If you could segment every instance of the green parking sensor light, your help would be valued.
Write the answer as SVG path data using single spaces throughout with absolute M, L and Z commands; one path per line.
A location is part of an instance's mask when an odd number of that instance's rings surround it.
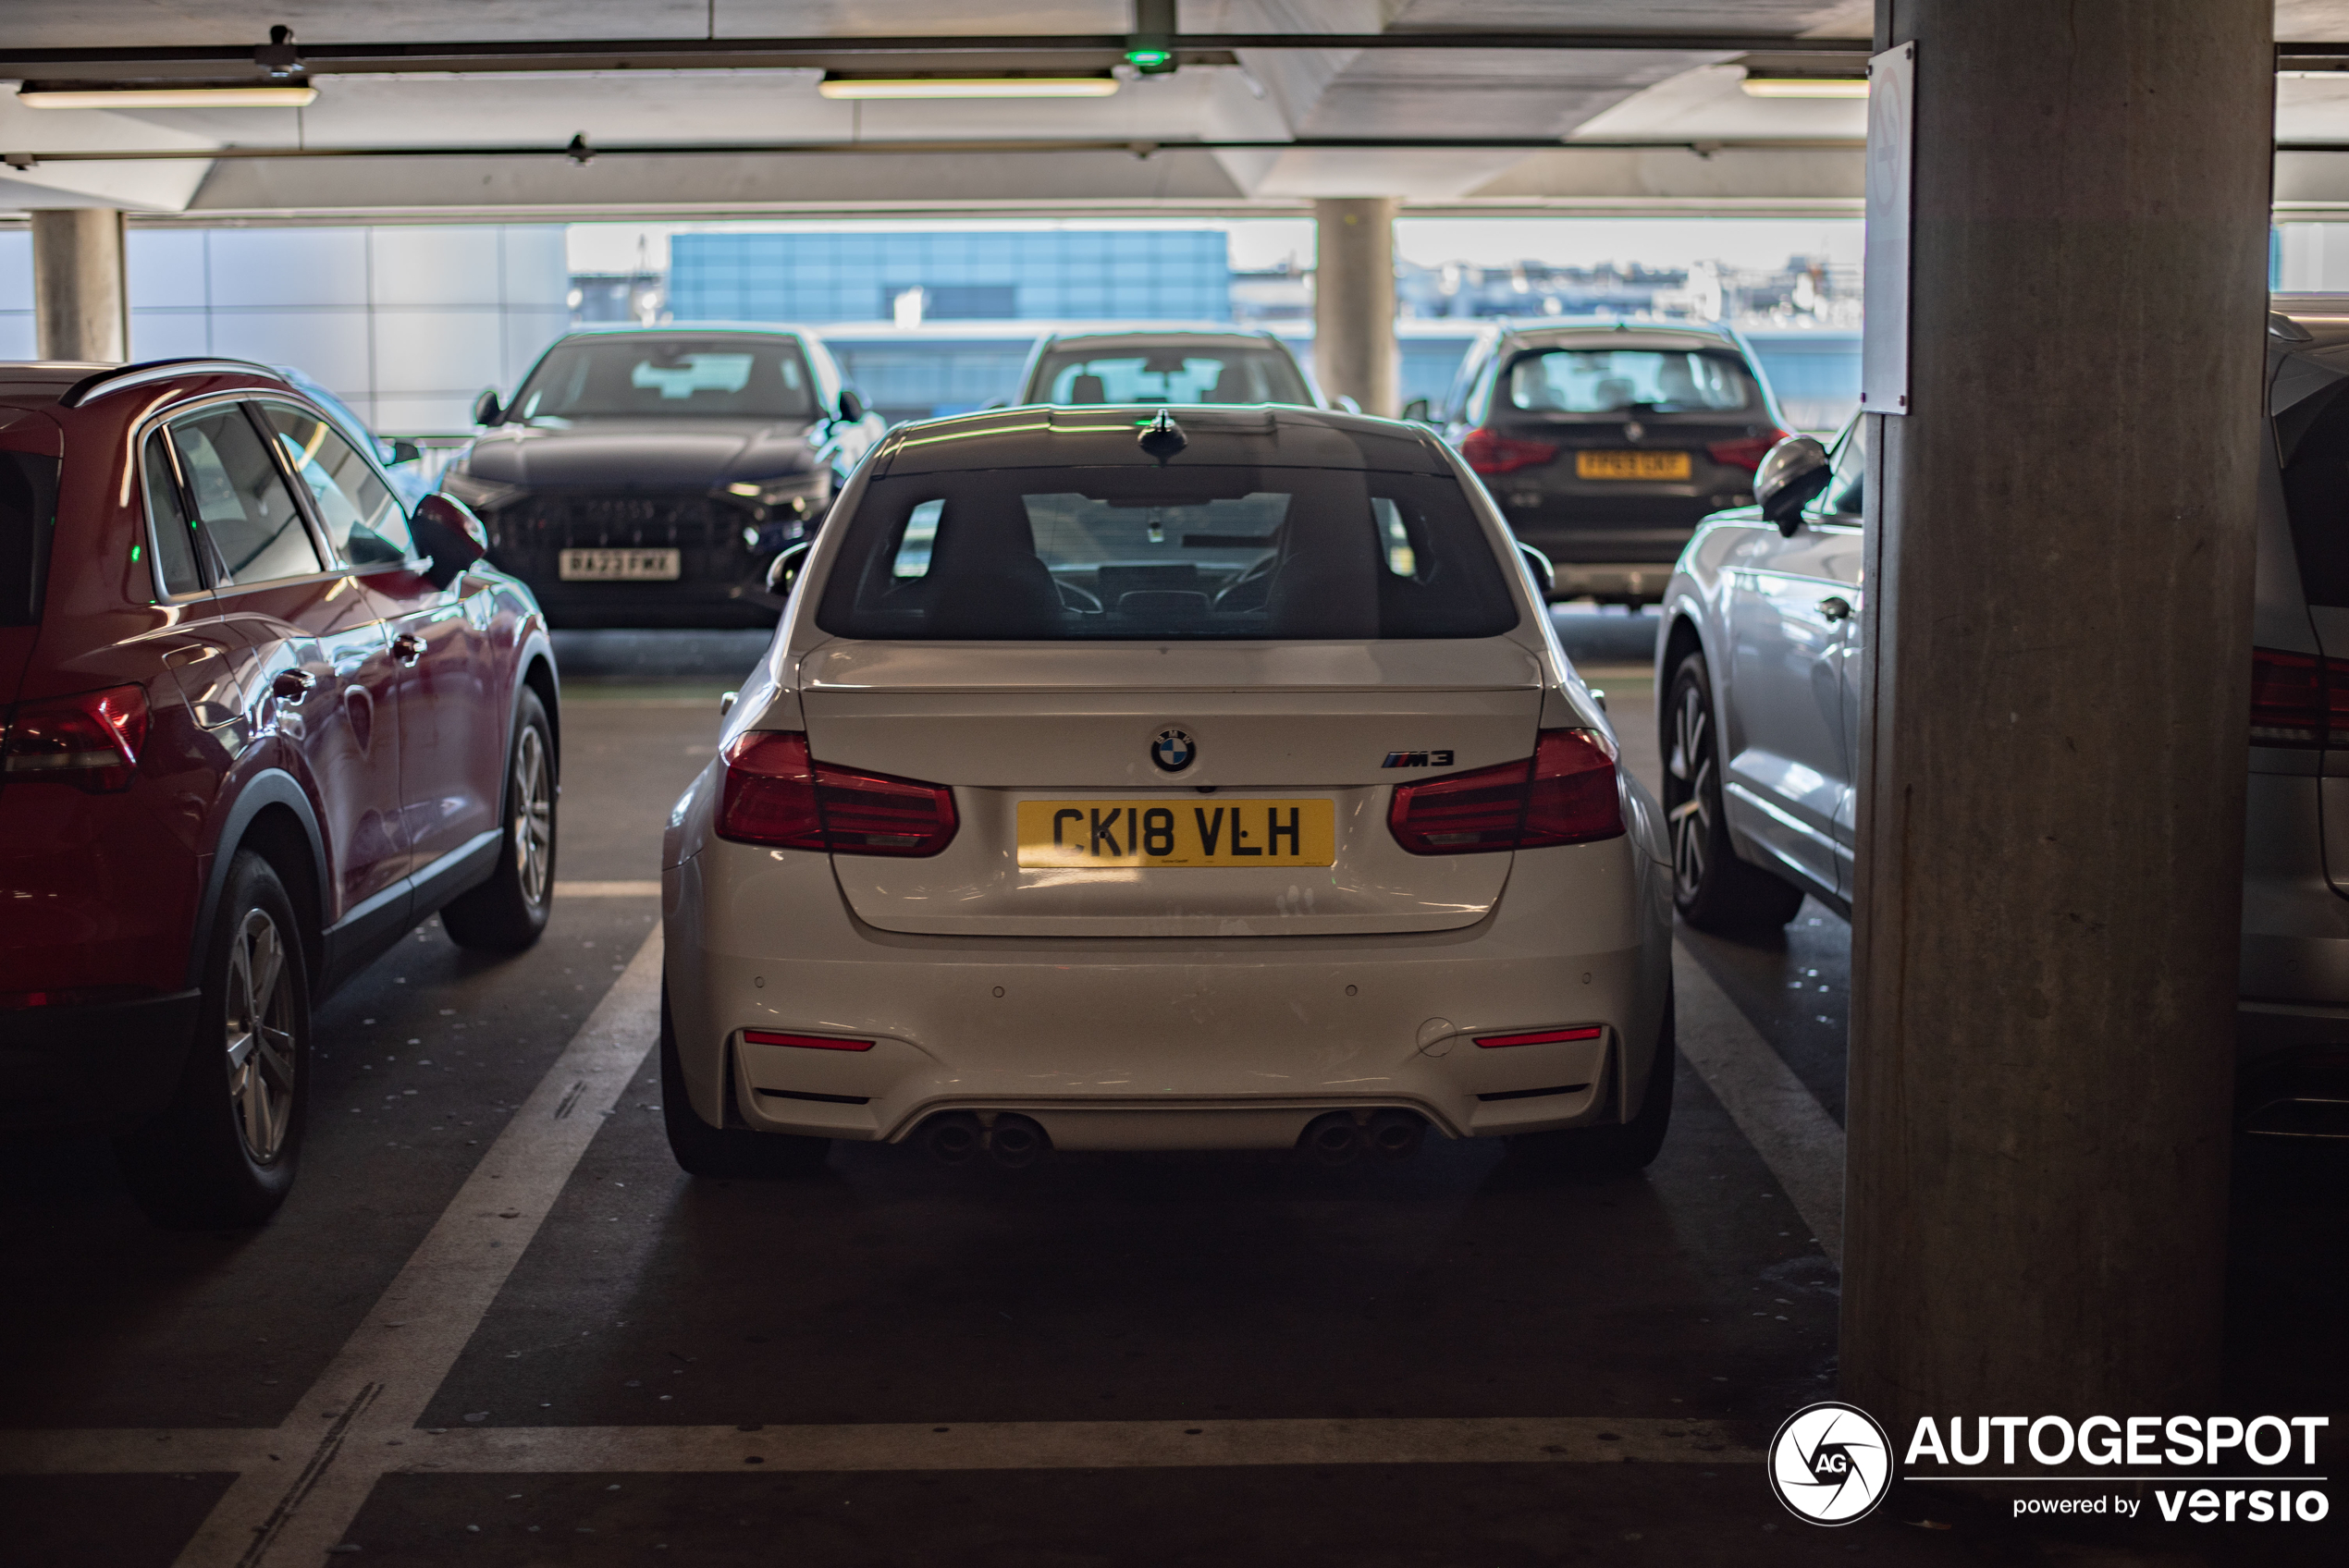
M 1137 0 L 1135 10 L 1135 29 L 1124 56 L 1125 62 L 1144 76 L 1172 74 L 1178 65 L 1171 44 L 1177 29 L 1174 0 Z

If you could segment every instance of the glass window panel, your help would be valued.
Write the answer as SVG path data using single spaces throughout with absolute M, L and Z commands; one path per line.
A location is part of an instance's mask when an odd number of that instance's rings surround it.
M 301 410 L 280 404 L 262 405 L 264 417 L 277 436 L 288 464 L 312 494 L 330 545 L 343 561 L 355 567 L 401 561 L 416 553 L 406 518 L 393 494 L 357 451 L 325 422 Z
M 1554 349 L 1520 356 L 1510 364 L 1506 379 L 1507 400 L 1517 410 L 1540 412 L 1609 413 L 1620 411 L 1682 412 L 1737 411 L 1758 406 L 1757 393 L 1743 366 L 1731 356 L 1709 352 L 1609 349 Z
M 143 449 L 142 476 L 159 572 L 167 593 L 175 595 L 199 592 L 203 586 L 198 567 L 193 522 L 184 515 L 163 433 L 158 430 L 148 436 Z
M 170 435 L 222 582 L 247 584 L 316 572 L 322 569 L 313 541 L 277 468 L 241 407 L 232 403 L 172 424 Z

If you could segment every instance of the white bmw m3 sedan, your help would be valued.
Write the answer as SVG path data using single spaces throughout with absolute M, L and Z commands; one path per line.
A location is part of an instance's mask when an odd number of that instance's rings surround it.
M 1023 1165 L 1053 1150 L 1294 1149 L 1322 1162 L 1411 1154 L 1424 1136 L 1529 1138 L 1532 1150 L 1603 1170 L 1644 1166 L 1665 1134 L 1673 1079 L 1669 864 L 1653 797 L 1617 768 L 1609 721 L 1558 647 L 1531 570 L 1482 486 L 1433 435 L 1413 425 L 1302 409 L 1093 407 L 1005 410 L 900 427 L 858 470 L 804 560 L 769 655 L 731 711 L 717 758 L 673 809 L 665 847 L 664 1112 L 679 1162 L 696 1175 L 776 1174 L 821 1162 L 830 1140 L 918 1141 L 941 1158 Z

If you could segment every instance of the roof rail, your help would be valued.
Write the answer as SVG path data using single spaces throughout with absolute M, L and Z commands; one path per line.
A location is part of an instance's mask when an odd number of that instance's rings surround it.
M 158 381 L 195 373 L 254 374 L 282 384 L 283 378 L 271 367 L 253 361 L 205 356 L 167 359 L 138 363 L 99 372 L 73 385 L 57 399 L 62 407 L 76 408 L 111 393 Z

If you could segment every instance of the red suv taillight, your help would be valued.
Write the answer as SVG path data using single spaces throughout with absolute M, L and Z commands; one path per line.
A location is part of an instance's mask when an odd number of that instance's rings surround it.
M 958 822 L 950 788 L 887 776 L 854 771 L 811 760 L 806 735 L 794 732 L 749 732 L 729 747 L 717 831 L 721 838 L 739 842 L 867 855 L 922 857 L 939 854 L 953 838 Z
M 0 747 L 0 765 L 9 781 L 69 783 L 91 793 L 120 791 L 129 786 L 148 729 L 149 708 L 142 687 L 126 685 L 64 697 L 26 702 L 16 707 Z
M 1497 474 L 1553 461 L 1559 448 L 1553 443 L 1498 436 L 1486 429 L 1470 431 L 1460 443 L 1460 452 L 1473 471 L 1481 474 Z
M 1711 444 L 1706 447 L 1707 455 L 1717 464 L 1753 472 L 1775 444 L 1787 438 L 1790 433 L 1774 430 L 1763 435 Z
M 1389 815 L 1391 832 L 1403 849 L 1417 855 L 1444 855 L 1536 848 L 1604 839 L 1623 834 L 1614 753 L 1598 732 L 1579 729 L 1541 731 L 1532 758 L 1396 788 Z
M 2349 745 L 2349 661 L 2255 647 L 2249 736 L 2251 744 L 2278 747 L 2318 747 L 2329 742 Z

